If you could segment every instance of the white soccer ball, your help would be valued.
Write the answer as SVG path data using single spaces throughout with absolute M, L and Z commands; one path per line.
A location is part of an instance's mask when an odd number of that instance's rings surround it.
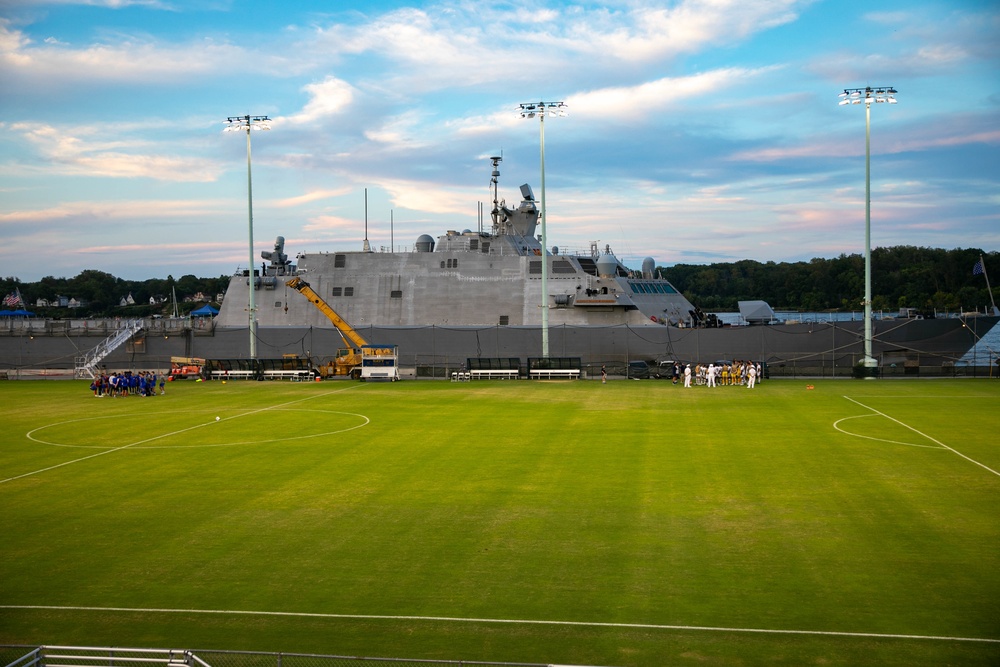
M 220 417 L 218 415 L 215 419 L 216 421 L 220 421 Z

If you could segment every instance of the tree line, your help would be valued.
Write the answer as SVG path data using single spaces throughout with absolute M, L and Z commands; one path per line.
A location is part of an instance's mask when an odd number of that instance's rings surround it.
M 816 258 L 806 262 L 759 262 L 752 260 L 704 265 L 681 264 L 658 268 L 659 275 L 671 281 L 690 301 L 705 311 L 736 311 L 740 300 L 764 299 L 776 310 L 809 311 L 861 311 L 864 292 L 864 257 L 859 254 L 844 254 L 832 259 Z M 202 278 L 190 275 L 132 282 L 101 271 L 87 270 L 72 278 L 43 277 L 39 282 L 25 283 L 14 277 L 0 278 L 0 297 L 19 290 L 26 308 L 41 316 L 66 317 L 144 316 L 173 313 L 172 295 L 176 292 L 179 312 L 184 314 L 201 304 L 183 301 L 200 292 L 213 301 L 228 288 L 230 277 Z M 970 310 L 991 304 L 984 277 L 972 272 L 982 253 L 987 269 L 1000 266 L 1000 252 L 986 253 L 977 249 L 940 249 L 909 246 L 896 246 L 872 250 L 872 278 L 873 309 L 894 311 L 902 307 L 917 308 L 920 312 Z M 52 300 L 61 295 L 74 298 L 86 304 L 79 309 L 39 308 L 35 305 L 39 298 Z M 120 306 L 120 301 L 131 293 L 135 305 Z M 150 296 L 158 303 L 150 305 Z
M 776 310 L 809 311 L 858 311 L 863 309 L 864 285 L 864 257 L 860 254 L 843 254 L 838 257 L 790 263 L 760 262 L 751 260 L 705 265 L 680 264 L 658 269 L 663 277 L 668 279 L 693 303 L 705 311 L 736 311 L 740 300 L 764 299 Z M 1000 268 L 1000 252 L 986 253 L 978 249 L 957 249 L 949 250 L 910 246 L 896 246 L 872 249 L 872 302 L 875 310 L 897 310 L 903 307 L 915 308 L 920 312 L 972 310 L 991 304 L 983 275 L 973 275 L 973 268 L 983 254 L 987 271 L 992 267 Z
M 199 293 L 205 294 L 210 302 L 216 301 L 218 295 L 226 291 L 231 277 L 201 278 L 187 274 L 178 279 L 168 275 L 164 280 L 157 278 L 139 281 L 125 280 L 99 270 L 86 270 L 73 278 L 44 277 L 39 282 L 22 282 L 15 277 L 0 278 L 0 295 L 4 296 L 19 291 L 26 309 L 40 316 L 57 317 L 106 317 L 119 316 L 140 317 L 159 314 L 168 315 L 173 312 L 173 296 L 176 292 L 178 312 L 183 315 L 205 302 L 184 301 Z M 72 298 L 82 303 L 82 307 L 70 309 L 56 306 L 40 307 L 36 305 L 40 298 L 51 302 L 60 296 Z M 121 300 L 131 295 L 135 305 L 120 305 Z M 150 303 L 151 296 L 155 304 Z

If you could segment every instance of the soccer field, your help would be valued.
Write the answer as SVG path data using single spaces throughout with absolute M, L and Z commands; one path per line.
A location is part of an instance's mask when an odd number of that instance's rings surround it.
M 4 434 L 0 457 L 0 643 L 231 649 L 417 658 L 625 666 L 679 664 L 988 665 L 1000 662 L 1000 381 L 766 381 L 753 391 L 740 387 L 682 389 L 665 381 L 623 381 L 325 383 L 175 382 L 162 397 L 93 398 L 85 382 L 0 382 Z

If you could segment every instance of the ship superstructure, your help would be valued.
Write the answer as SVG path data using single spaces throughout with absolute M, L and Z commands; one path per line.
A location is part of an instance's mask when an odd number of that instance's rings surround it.
M 647 257 L 640 272 L 628 269 L 606 246 L 601 251 L 595 241 L 587 255 L 560 255 L 558 248 L 543 249 L 535 233 L 539 213 L 530 184 L 520 185 L 521 203 L 513 209 L 497 197 L 498 158 L 493 158 L 494 198 L 490 231 L 449 231 L 435 238 L 423 233 L 408 252 L 327 252 L 300 254 L 293 265 L 284 253 L 284 240 L 279 236 L 273 252 L 261 253 L 269 262 L 252 282 L 259 293 L 257 319 L 260 326 L 325 326 L 321 317 L 285 294 L 284 276 L 301 275 L 323 299 L 352 323 L 386 326 L 539 326 L 542 321 L 542 307 L 549 310 L 549 325 L 667 325 L 691 327 L 699 323 L 702 315 L 670 282 L 654 275 L 655 260 Z M 217 322 L 222 326 L 243 326 L 246 322 L 246 292 L 251 280 L 234 278 Z M 548 295 L 541 297 L 543 260 L 548 262 Z M 273 290 L 273 300 L 265 295 Z
M 232 277 L 217 318 L 148 319 L 141 331 L 101 362 L 107 367 L 163 368 L 172 356 L 233 360 L 249 358 L 250 289 L 254 289 L 256 359 L 284 359 L 288 354 L 329 365 L 342 345 L 340 334 L 323 312 L 289 286 L 297 278 L 308 283 L 317 296 L 365 338 L 398 350 L 398 365 L 431 373 L 465 364 L 470 358 L 526 361 L 543 355 L 542 312 L 547 312 L 549 356 L 575 359 L 592 369 L 639 360 L 713 361 L 750 358 L 770 363 L 773 374 L 787 367 L 821 375 L 850 373 L 864 353 L 862 321 L 778 322 L 765 302 L 741 302 L 742 326 L 722 326 L 714 314 L 705 315 L 656 271 L 654 258 L 645 258 L 639 271 L 626 267 L 608 248 L 593 241 L 587 253 L 562 253 L 555 247 L 543 248 L 536 233 L 540 215 L 530 184 L 520 185 L 520 204 L 511 208 L 499 195 L 499 158 L 492 158 L 492 206 L 488 228 L 419 235 L 408 252 L 372 251 L 366 240 L 362 250 L 299 253 L 293 262 L 285 252 L 285 239 L 279 236 L 259 269 L 241 271 Z M 923 319 L 903 316 L 874 322 L 873 350 L 884 372 L 950 374 L 964 354 L 1000 320 L 997 316 L 977 315 L 952 318 Z M 118 323 L 45 321 L 10 324 L 6 336 L 0 335 L 0 359 L 10 368 L 73 367 L 74 358 L 117 331 Z M 546 263 L 548 270 L 544 299 L 542 273 Z

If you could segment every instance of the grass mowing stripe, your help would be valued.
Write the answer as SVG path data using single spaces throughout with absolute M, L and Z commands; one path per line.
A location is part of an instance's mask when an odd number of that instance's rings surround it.
M 121 446 L 90 455 L 12 477 L 0 480 L 0 484 L 6 483 L 60 468 L 108 454 L 120 451 L 158 440 L 182 434 L 213 424 L 215 422 L 208 422 L 167 433 L 157 435 Z M 351 385 L 351 386 L 324 393 L 250 411 L 231 417 L 227 417 L 225 421 L 247 416 L 270 410 L 275 410 L 306 401 L 324 397 L 349 390 L 360 385 Z M 29 431 L 26 435 L 29 439 L 33 439 L 31 434 L 45 427 L 40 427 Z
M 852 402 L 892 421 L 908 429 L 948 450 L 997 476 L 1000 476 L 999 472 L 981 463 L 928 435 L 909 425 L 884 413 L 862 403 L 845 395 L 844 398 Z
M 941 636 L 833 631 L 724 627 L 607 622 L 565 621 L 532 619 L 465 618 L 440 616 L 388 615 L 345 614 L 329 613 L 235 610 L 175 609 L 73 606 L 39 605 L 0 605 L 0 609 L 145 613 L 233 615 L 372 620 L 453 622 L 459 623 L 543 625 L 612 628 L 720 632 L 791 635 L 807 635 L 963 642 L 1000 644 L 1000 639 L 988 638 Z
M 205 421 L 258 410 L 259 414 L 127 449 L 113 456 L 0 485 L 0 604 L 86 605 L 96 609 L 168 609 L 171 613 L 0 607 L 0 640 L 5 643 L 206 647 L 322 654 L 657 667 L 666 664 L 838 664 L 891 666 L 1000 664 L 999 479 L 940 455 L 901 450 L 839 433 L 830 424 L 849 414 L 869 416 L 840 424 L 849 430 L 903 442 L 934 443 L 866 408 L 846 406 L 844 381 L 773 381 L 756 390 L 679 388 L 666 383 L 386 383 L 319 399 L 337 385 L 297 383 L 180 383 L 155 401 L 97 401 L 82 383 L 0 383 L 6 437 L 0 438 L 0 477 L 11 477 L 85 455 L 31 442 L 24 434 L 48 422 L 90 418 L 36 434 L 53 442 L 116 447 Z M 1000 382 L 893 382 L 849 394 L 999 470 Z M 186 613 L 189 608 L 302 612 L 310 616 Z M 346 434 L 328 434 L 345 424 L 344 412 L 366 414 L 372 425 Z M 993 642 L 931 641 L 890 637 L 996 638 Z M 991 400 L 959 402 L 963 394 L 987 394 Z M 254 443 L 253 447 L 217 447 L 221 441 Z M 530 624 L 488 619 L 553 619 Z M 882 393 L 911 400 L 878 403 Z M 316 400 L 263 411 L 307 396 Z

